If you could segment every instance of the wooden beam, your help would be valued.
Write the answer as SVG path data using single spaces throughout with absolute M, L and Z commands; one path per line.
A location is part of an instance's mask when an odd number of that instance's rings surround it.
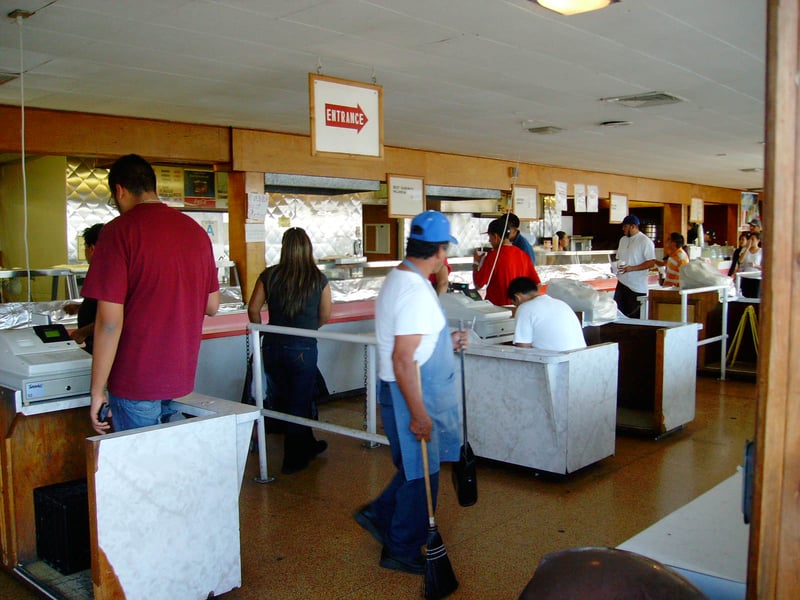
M 800 502 L 797 497 L 800 478 L 800 364 L 800 315 L 797 311 L 797 300 L 800 296 L 800 204 L 796 202 L 800 137 L 796 76 L 800 62 L 798 55 L 798 29 L 800 25 L 800 0 L 768 0 L 767 139 L 765 168 L 764 263 L 760 333 L 761 339 L 758 369 L 758 394 L 753 519 L 750 531 L 750 555 L 748 563 L 748 598 L 800 598 L 800 571 L 796 562 L 800 553 Z

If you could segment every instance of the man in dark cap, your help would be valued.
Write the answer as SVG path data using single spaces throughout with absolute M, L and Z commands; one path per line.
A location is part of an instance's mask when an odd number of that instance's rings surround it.
M 614 297 L 620 311 L 629 318 L 638 318 L 640 311 L 638 297 L 647 294 L 649 269 L 655 265 L 655 256 L 654 245 L 650 238 L 639 230 L 640 220 L 634 215 L 627 215 L 622 222 L 623 236 L 620 240 L 617 252 L 617 284 Z
M 473 258 L 473 282 L 477 290 L 487 285 L 485 299 L 498 306 L 509 305 L 511 300 L 507 295 L 508 287 L 512 280 L 518 277 L 528 277 L 538 284 L 541 282 L 538 274 L 533 264 L 526 253 L 512 244 L 509 238 L 511 230 L 505 219 L 501 217 L 492 221 L 489 225 L 488 230 L 489 240 L 493 250 L 486 255 L 482 255 L 475 252 Z

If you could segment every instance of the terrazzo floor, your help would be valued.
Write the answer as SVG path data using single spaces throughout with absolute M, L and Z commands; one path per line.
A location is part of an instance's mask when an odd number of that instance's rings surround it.
M 516 599 L 531 577 L 541 556 L 559 549 L 586 546 L 616 546 L 731 476 L 742 462 L 744 442 L 754 435 L 756 385 L 749 381 L 720 382 L 709 376 L 697 380 L 697 417 L 683 429 L 658 440 L 617 435 L 615 455 L 571 475 L 560 477 L 489 461 L 479 461 L 479 502 L 470 508 L 459 507 L 449 477 L 449 467 L 443 471 L 437 522 L 460 586 L 453 599 Z M 281 436 L 269 435 L 270 469 L 278 478 L 269 485 L 253 481 L 258 472 L 257 454 L 250 454 L 240 499 L 243 586 L 220 597 L 231 600 L 280 599 L 397 599 L 422 597 L 422 577 L 385 570 L 378 565 L 380 546 L 352 520 L 352 511 L 378 494 L 393 474 L 388 447 L 364 448 L 359 440 L 322 432 L 317 436 L 330 442 L 328 450 L 303 471 L 289 476 L 280 476 Z M 320 419 L 355 427 L 363 420 L 363 400 L 356 398 L 335 401 L 320 407 Z M 0 574 L 0 599 L 25 600 L 40 597 L 6 572 Z

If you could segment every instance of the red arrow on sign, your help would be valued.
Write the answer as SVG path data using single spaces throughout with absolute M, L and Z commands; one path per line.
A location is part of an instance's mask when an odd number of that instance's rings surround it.
M 325 103 L 325 126 L 354 129 L 359 133 L 368 122 L 367 116 L 359 105 L 355 107 L 331 104 Z

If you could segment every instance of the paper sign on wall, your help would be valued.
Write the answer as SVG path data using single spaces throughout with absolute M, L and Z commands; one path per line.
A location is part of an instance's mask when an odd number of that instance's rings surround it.
M 628 200 L 627 195 L 611 193 L 610 196 L 610 210 L 609 223 L 621 223 L 628 213 Z
M 574 184 L 574 196 L 575 212 L 586 212 L 586 186 L 583 184 Z
M 248 192 L 247 197 L 247 220 L 257 220 L 263 222 L 266 216 L 269 202 L 269 195 L 262 193 L 256 193 Z
M 563 212 L 568 210 L 567 199 L 567 183 L 563 182 L 555 181 L 556 197 L 556 208 L 559 212 Z
M 587 212 L 592 212 L 597 213 L 599 209 L 599 191 L 598 186 L 594 185 L 587 185 Z
M 694 223 L 704 223 L 704 203 L 703 199 L 699 198 L 691 198 L 689 222 Z
M 534 220 L 539 218 L 538 191 L 536 187 L 512 185 L 512 212 L 521 220 Z
M 388 213 L 390 218 L 413 217 L 425 210 L 424 185 L 424 180 L 420 177 L 387 175 L 388 205 Z

